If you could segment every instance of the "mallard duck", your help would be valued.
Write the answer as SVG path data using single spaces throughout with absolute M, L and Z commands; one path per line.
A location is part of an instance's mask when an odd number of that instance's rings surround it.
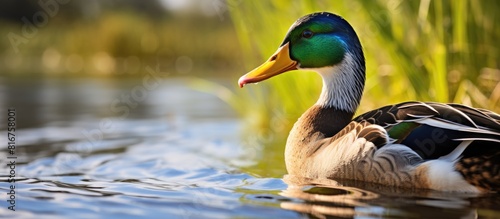
M 246 84 L 259 82 L 282 73 L 298 69 L 314 70 L 322 77 L 323 85 L 318 101 L 303 114 L 294 125 L 287 139 L 285 153 L 285 163 L 289 175 L 315 179 L 321 178 L 363 181 L 399 187 L 428 189 L 445 191 L 478 193 L 492 191 L 500 191 L 500 115 L 487 110 L 472 108 L 464 105 L 414 101 L 391 105 L 370 111 L 353 118 L 361 99 L 365 81 L 365 61 L 361 44 L 352 26 L 340 16 L 326 12 L 308 14 L 299 19 L 292 25 L 278 49 L 265 63 L 241 77 L 238 82 L 241 88 Z

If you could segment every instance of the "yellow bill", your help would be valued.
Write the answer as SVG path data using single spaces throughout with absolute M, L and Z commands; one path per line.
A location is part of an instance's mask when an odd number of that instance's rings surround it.
M 264 63 L 258 67 L 246 74 L 241 77 L 238 81 L 239 86 L 242 87 L 246 84 L 250 83 L 254 83 L 265 80 L 269 78 L 288 71 L 297 69 L 297 62 L 291 59 L 289 53 L 289 43 L 287 43 L 281 47 Z

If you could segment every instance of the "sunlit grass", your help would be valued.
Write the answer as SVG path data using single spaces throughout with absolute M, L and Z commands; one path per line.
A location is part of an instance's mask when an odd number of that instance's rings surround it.
M 495 40 L 500 38 L 499 15 L 500 5 L 493 1 L 433 1 L 429 0 L 415 1 L 312 1 L 306 0 L 289 2 L 281 0 L 261 1 L 244 1 L 234 0 L 229 2 L 231 15 L 243 49 L 246 69 L 250 70 L 262 62 L 277 49 L 290 25 L 298 18 L 306 14 L 318 11 L 329 11 L 343 16 L 356 30 L 364 48 L 367 66 L 367 79 L 364 95 L 358 113 L 362 113 L 380 106 L 410 100 L 449 102 L 456 102 L 500 112 L 500 92 L 499 47 Z M 266 136 L 259 144 L 276 145 L 275 149 L 268 149 L 265 153 L 282 151 L 285 137 L 297 117 L 316 101 L 321 89 L 320 77 L 312 73 L 299 71 L 281 75 L 254 86 L 248 86 L 232 95 L 230 102 L 250 123 L 254 133 Z

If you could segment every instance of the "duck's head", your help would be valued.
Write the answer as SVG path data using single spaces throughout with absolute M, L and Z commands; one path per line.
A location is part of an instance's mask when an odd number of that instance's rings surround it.
M 324 85 L 323 92 L 333 89 L 330 85 L 355 86 L 361 90 L 358 95 L 351 96 L 352 102 L 359 102 L 364 85 L 365 71 L 365 66 L 363 54 L 360 42 L 355 32 L 349 23 L 340 16 L 326 12 L 320 12 L 307 15 L 298 19 L 290 28 L 283 42 L 278 49 L 265 63 L 246 74 L 239 79 L 238 84 L 242 87 L 246 84 L 259 82 L 282 73 L 298 69 L 309 69 L 318 72 L 323 78 Z M 331 98 L 337 98 L 331 95 L 322 95 L 318 103 L 328 105 Z M 351 106 L 356 108 L 357 104 Z M 325 100 L 320 100 L 324 96 Z M 337 87 L 335 89 L 341 89 Z

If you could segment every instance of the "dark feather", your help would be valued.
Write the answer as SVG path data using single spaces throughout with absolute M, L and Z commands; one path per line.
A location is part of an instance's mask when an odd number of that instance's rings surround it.
M 409 147 L 420 155 L 424 159 L 435 159 L 448 154 L 454 150 L 463 140 L 474 140 L 472 144 L 465 150 L 462 156 L 466 158 L 500 151 L 500 130 L 499 115 L 487 110 L 477 109 L 458 104 L 425 103 L 413 101 L 387 106 L 368 112 L 357 117 L 353 120 L 359 122 L 364 121 L 383 126 L 388 132 L 391 138 L 395 139 L 396 143 L 400 143 Z M 456 127 L 461 127 L 462 130 L 452 129 L 446 126 L 440 127 L 422 123 L 421 121 L 427 118 Z
M 473 185 L 490 190 L 500 190 L 500 151 L 497 151 L 496 153 L 466 158 L 459 160 L 456 165 L 457 169 L 467 181 Z
M 465 105 L 455 104 L 449 104 L 450 106 L 459 110 L 463 112 L 473 120 L 478 126 L 487 128 L 495 130 L 500 130 L 500 115 L 494 113 L 490 111 L 482 109 L 476 109 L 464 106 Z

